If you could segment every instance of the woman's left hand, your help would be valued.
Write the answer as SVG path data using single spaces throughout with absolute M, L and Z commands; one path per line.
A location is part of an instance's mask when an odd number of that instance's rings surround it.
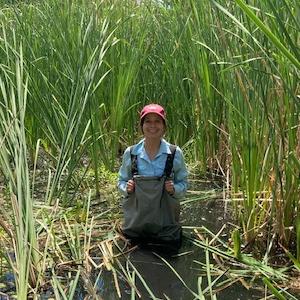
M 174 182 L 171 180 L 166 180 L 165 183 L 165 189 L 169 194 L 173 195 L 175 193 Z

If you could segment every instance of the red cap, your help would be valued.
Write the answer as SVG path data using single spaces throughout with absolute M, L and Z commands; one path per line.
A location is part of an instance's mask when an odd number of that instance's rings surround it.
M 154 113 L 158 115 L 165 121 L 165 112 L 163 107 L 157 104 L 148 104 L 150 105 L 146 105 L 142 110 L 140 114 L 140 119 L 142 120 L 146 115 L 150 113 Z

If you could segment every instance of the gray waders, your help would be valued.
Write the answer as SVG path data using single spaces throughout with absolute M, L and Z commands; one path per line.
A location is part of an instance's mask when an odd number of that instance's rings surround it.
M 179 223 L 180 205 L 179 200 L 170 195 L 165 189 L 164 186 L 167 176 L 165 175 L 161 177 L 149 176 L 134 175 L 133 179 L 135 183 L 135 191 L 123 199 L 122 207 L 124 214 L 123 232 L 127 237 L 136 239 L 137 238 L 153 240 L 164 242 L 181 242 L 181 227 Z M 166 169 L 168 169 L 170 164 L 168 158 L 167 160 L 164 174 L 166 174 Z M 169 159 L 173 165 L 174 152 Z

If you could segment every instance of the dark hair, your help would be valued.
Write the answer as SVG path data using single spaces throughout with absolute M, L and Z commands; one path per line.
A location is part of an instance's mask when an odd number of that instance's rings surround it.
M 143 133 L 143 126 L 145 119 L 146 116 L 145 115 L 142 119 L 141 117 L 140 124 L 140 125 L 142 133 Z M 165 118 L 164 120 L 161 116 L 160 118 L 164 121 L 163 122 L 166 129 L 166 123 Z

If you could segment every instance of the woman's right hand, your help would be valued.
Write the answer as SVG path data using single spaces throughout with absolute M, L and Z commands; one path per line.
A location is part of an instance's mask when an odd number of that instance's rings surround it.
M 127 193 L 130 193 L 134 192 L 135 187 L 135 183 L 134 180 L 130 179 L 132 180 L 128 180 L 126 187 L 126 189 Z

